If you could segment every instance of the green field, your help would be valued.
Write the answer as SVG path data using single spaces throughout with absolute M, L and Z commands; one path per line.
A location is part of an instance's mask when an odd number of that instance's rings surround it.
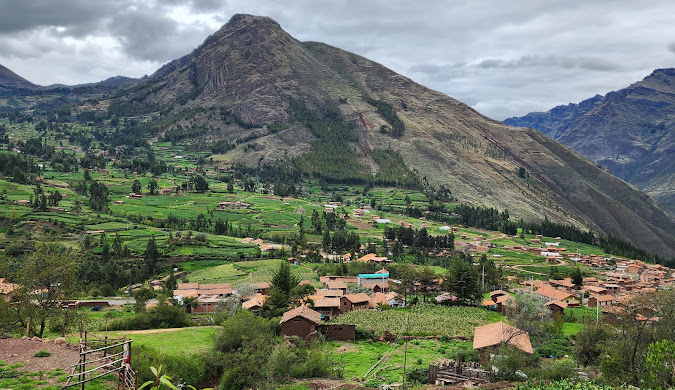
M 36 389 L 45 390 L 60 390 L 66 381 L 67 373 L 59 368 L 48 371 L 37 371 L 33 372 L 25 370 L 24 364 L 17 364 L 7 365 L 4 361 L 0 361 L 0 389 L 25 390 L 32 390 Z M 112 374 L 87 383 L 87 390 L 111 390 L 117 388 L 116 379 Z M 58 384 L 48 384 L 55 381 Z
M 249 282 L 270 282 L 274 273 L 278 268 L 281 260 L 259 260 L 257 261 L 246 261 L 219 265 L 212 267 L 199 269 L 193 272 L 189 273 L 187 277 L 190 282 L 197 283 L 229 283 L 234 286 L 238 284 Z M 318 281 L 318 275 L 312 270 L 301 265 L 291 267 L 293 274 L 297 276 L 299 280 L 303 280 Z M 194 262 L 190 264 L 194 266 Z
M 416 305 L 411 309 L 394 309 L 381 311 L 367 310 L 353 311 L 337 317 L 331 321 L 332 323 L 353 324 L 360 328 L 371 330 L 378 334 L 382 334 L 385 330 L 395 334 L 407 334 L 421 336 L 431 335 L 435 336 L 442 335 L 453 337 L 461 336 L 469 338 L 473 337 L 474 327 L 483 325 L 501 320 L 503 316 L 499 314 L 482 308 L 464 307 L 448 307 L 428 304 Z
M 402 382 L 403 365 L 406 352 L 406 345 L 401 339 L 396 343 L 360 341 L 354 342 L 327 342 L 326 347 L 336 354 L 335 361 L 344 368 L 344 379 L 363 379 L 368 371 L 382 359 L 375 369 L 368 374 L 367 380 L 370 387 L 377 387 L 379 379 L 373 378 L 383 378 L 390 383 Z M 407 343 L 407 360 L 406 373 L 415 370 L 428 369 L 429 364 L 440 359 L 452 358 L 458 349 L 471 349 L 471 342 L 453 341 L 443 342 L 435 340 L 412 340 Z
M 170 355 L 180 356 L 186 354 L 195 354 L 204 352 L 213 345 L 213 338 L 219 328 L 216 326 L 202 326 L 200 327 L 195 327 L 148 331 L 123 331 L 107 332 L 108 337 L 114 338 L 125 337 L 132 340 L 132 346 L 140 346 L 154 349 Z M 92 333 L 102 338 L 106 333 Z

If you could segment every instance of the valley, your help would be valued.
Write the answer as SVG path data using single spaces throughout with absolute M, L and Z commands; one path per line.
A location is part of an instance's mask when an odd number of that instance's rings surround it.
M 671 385 L 668 364 L 652 363 L 672 352 L 675 220 L 651 198 L 569 148 L 531 128 L 511 127 L 487 118 L 461 102 L 420 85 L 368 59 L 322 43 L 297 41 L 270 18 L 238 14 L 189 54 L 167 63 L 151 75 L 136 79 L 117 77 L 89 85 L 40 87 L 0 67 L 0 239 L 0 387 L 50 389 L 84 380 L 90 389 L 137 388 L 144 382 L 226 389 L 433 388 L 444 384 L 536 388 L 538 382 L 602 388 L 627 384 L 657 386 Z M 23 345 L 29 353 L 13 353 Z

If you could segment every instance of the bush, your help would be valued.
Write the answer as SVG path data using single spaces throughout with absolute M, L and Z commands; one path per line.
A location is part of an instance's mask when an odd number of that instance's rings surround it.
M 170 328 L 186 327 L 191 325 L 189 317 L 181 307 L 169 305 L 165 303 L 164 302 L 146 312 L 141 312 L 134 315 L 113 320 L 109 325 L 109 330 L 142 330 L 147 329 Z
M 155 379 L 149 367 L 153 366 L 157 367 L 161 366 L 165 368 L 164 372 L 173 379 L 175 384 L 184 382 L 190 384 L 196 384 L 207 380 L 211 380 L 217 378 L 217 376 L 210 377 L 206 375 L 206 367 L 203 355 L 183 355 L 179 356 L 173 355 L 167 355 L 156 349 L 143 346 L 133 346 L 133 362 L 138 361 L 139 382 L 143 382 Z
M 546 339 L 541 346 L 536 349 L 537 354 L 542 357 L 548 357 L 552 356 L 556 358 L 560 358 L 572 353 L 572 347 L 570 342 L 567 338 L 562 337 L 556 338 Z
M 559 381 L 565 379 L 573 379 L 577 376 L 574 362 L 570 359 L 562 359 L 558 360 L 547 360 L 543 361 L 540 368 L 531 371 L 530 375 L 538 379 L 543 380 Z
M 355 332 L 355 339 L 358 340 L 369 340 L 373 338 L 374 338 L 374 333 L 370 331 L 360 327 L 356 327 Z
M 34 357 L 48 357 L 52 354 L 51 353 L 43 349 L 40 350 L 34 354 Z
M 428 369 L 424 368 L 419 368 L 411 371 L 407 373 L 407 378 L 408 382 L 423 384 L 427 383 L 428 377 Z
M 231 352 L 241 348 L 246 340 L 253 341 L 258 341 L 266 343 L 271 343 L 274 336 L 273 331 L 276 320 L 268 320 L 262 317 L 257 316 L 247 311 L 242 310 L 235 315 L 230 317 L 223 322 L 223 326 L 221 330 L 217 335 L 215 339 L 215 350 L 222 352 Z
M 475 350 L 469 347 L 462 346 L 454 352 L 454 359 L 461 362 L 473 362 L 479 360 L 479 355 L 478 350 Z

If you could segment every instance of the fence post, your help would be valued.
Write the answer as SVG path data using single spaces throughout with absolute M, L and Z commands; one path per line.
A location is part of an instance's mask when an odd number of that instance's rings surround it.
M 104 357 L 107 356 L 107 345 L 108 337 L 106 333 L 104 340 L 104 348 L 105 348 L 103 352 L 103 355 Z
M 84 381 L 86 377 L 85 370 L 86 372 L 86 352 L 81 352 L 80 355 L 80 359 L 82 363 L 80 372 L 81 372 L 80 376 L 81 385 L 81 389 L 84 390 L 85 383 Z

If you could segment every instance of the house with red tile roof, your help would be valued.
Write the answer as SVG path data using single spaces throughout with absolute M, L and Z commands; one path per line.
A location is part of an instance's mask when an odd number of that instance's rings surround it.
M 533 354 L 533 351 L 528 333 L 503 322 L 498 322 L 474 328 L 473 349 L 479 350 L 480 360 L 485 362 L 490 360 L 491 355 L 498 353 L 500 347 L 504 345 L 510 345 L 528 354 Z

